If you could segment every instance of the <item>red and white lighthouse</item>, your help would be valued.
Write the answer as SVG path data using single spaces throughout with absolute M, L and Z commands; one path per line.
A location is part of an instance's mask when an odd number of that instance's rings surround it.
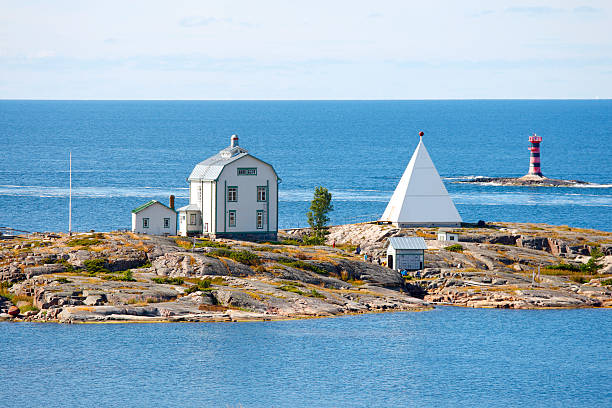
M 528 175 L 533 175 L 543 177 L 541 170 L 540 149 L 540 144 L 542 141 L 542 137 L 535 134 L 529 137 L 530 146 L 529 149 L 531 153 L 530 156 L 530 162 L 529 171 Z

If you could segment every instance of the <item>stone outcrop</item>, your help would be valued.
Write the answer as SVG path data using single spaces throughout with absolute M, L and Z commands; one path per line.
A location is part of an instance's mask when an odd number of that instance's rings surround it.
M 20 237 L 14 241 L 0 241 L 0 278 L 24 313 L 12 317 L 7 312 L 12 303 L 0 296 L 0 319 L 71 322 L 146 321 L 203 321 L 270 320 L 303 317 L 319 317 L 382 311 L 423 310 L 439 303 L 470 307 L 518 308 L 600 307 L 612 306 L 611 278 L 612 274 L 611 233 L 537 224 L 482 223 L 481 227 L 469 226 L 456 229 L 460 236 L 459 248 L 449 248 L 449 242 L 435 240 L 437 230 L 433 228 L 398 229 L 388 225 L 362 224 L 331 227 L 326 245 L 310 247 L 294 245 L 295 241 L 279 244 L 266 244 L 226 240 L 202 241 L 193 249 L 192 243 L 171 238 L 138 236 L 130 233 L 97 234 L 93 244 L 69 246 L 81 238 L 62 235 Z M 418 235 L 425 237 L 429 249 L 425 253 L 425 270 L 404 277 L 383 265 L 388 236 Z M 579 265 L 587 262 L 594 246 L 609 255 L 602 260 L 599 273 L 590 274 L 545 269 L 561 263 Z M 280 239 L 300 240 L 308 229 L 281 232 Z M 363 253 L 368 254 L 370 261 L 364 262 Z M 355 254 L 356 245 L 362 254 Z
M 469 179 L 453 181 L 456 183 L 473 183 L 487 185 L 510 186 L 550 187 L 570 187 L 594 185 L 595 184 L 577 180 L 570 180 L 554 179 L 542 176 L 526 175 L 527 176 L 512 178 L 514 177 L 477 177 Z

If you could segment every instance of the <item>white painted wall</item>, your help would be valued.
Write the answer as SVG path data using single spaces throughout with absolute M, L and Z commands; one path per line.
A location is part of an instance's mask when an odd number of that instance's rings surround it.
M 459 238 L 458 234 L 446 232 L 438 232 L 437 239 L 437 240 L 442 241 L 451 241 L 458 242 Z
M 415 250 L 401 249 L 399 250 L 390 245 L 388 246 L 387 252 L 387 256 L 392 255 L 393 259 L 393 269 L 399 271 L 403 269 L 410 269 L 408 266 L 409 264 L 414 265 L 414 262 L 420 262 L 424 268 L 424 255 L 423 250 Z
M 214 215 L 211 209 L 211 205 L 213 205 L 214 195 L 211 186 L 215 183 L 208 181 L 201 182 L 202 188 L 202 201 L 201 205 L 202 213 L 201 211 L 202 221 L 202 232 L 207 233 L 212 231 L 212 226 L 213 222 L 212 217 Z M 204 224 L 208 224 L 208 231 L 204 230 Z
M 137 213 L 132 213 L 132 232 L 140 234 L 159 235 L 176 235 L 177 229 L 176 213 L 172 210 L 159 203 L 155 203 L 141 211 Z M 143 218 L 149 218 L 149 228 L 143 228 Z M 170 218 L 169 228 L 164 228 L 164 218 Z
M 221 173 L 217 182 L 216 209 L 217 221 L 216 232 L 256 232 L 277 231 L 277 202 L 278 188 L 277 177 L 271 166 L 251 156 L 245 156 L 226 166 Z M 238 202 L 226 202 L 226 186 L 238 186 Z M 257 202 L 257 186 L 265 186 L 268 185 L 268 202 Z M 238 168 L 252 168 L 257 168 L 257 176 L 237 175 Z M 256 220 L 257 210 L 264 210 L 264 224 L 262 229 L 257 229 Z M 229 210 L 236 210 L 236 227 L 229 227 Z
M 201 194 L 200 196 L 201 190 L 201 183 L 202 182 L 194 180 L 190 182 L 190 199 L 189 203 L 191 204 L 195 204 L 201 207 Z

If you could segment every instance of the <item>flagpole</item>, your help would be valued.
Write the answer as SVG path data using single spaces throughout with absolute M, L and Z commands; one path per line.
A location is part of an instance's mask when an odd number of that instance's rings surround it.
M 69 234 L 71 237 L 72 233 L 72 226 L 71 222 L 72 210 L 72 170 L 71 161 L 72 163 L 71 156 L 71 152 L 69 152 Z

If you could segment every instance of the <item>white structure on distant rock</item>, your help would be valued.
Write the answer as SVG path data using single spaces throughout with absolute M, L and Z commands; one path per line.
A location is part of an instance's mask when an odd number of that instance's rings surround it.
M 439 229 L 439 230 L 437 234 L 437 240 L 440 241 L 449 241 L 458 242 L 459 240 L 459 236 L 458 234 L 445 229 Z
M 462 220 L 441 179 L 422 141 L 423 132 L 420 132 L 421 139 L 386 208 L 383 215 L 379 221 L 390 223 L 401 228 L 417 226 L 460 226 Z
M 177 213 L 174 209 L 174 196 L 170 196 L 170 207 L 167 206 L 156 200 L 152 200 L 132 210 L 132 232 L 139 234 L 160 235 L 176 235 L 177 229 Z
M 179 209 L 179 234 L 185 236 L 198 235 L 253 240 L 276 240 L 278 227 L 278 184 L 280 180 L 271 165 L 251 155 L 243 148 L 238 145 L 238 135 L 232 135 L 230 146 L 222 150 L 217 154 L 197 164 L 188 179 L 189 185 L 189 204 Z

